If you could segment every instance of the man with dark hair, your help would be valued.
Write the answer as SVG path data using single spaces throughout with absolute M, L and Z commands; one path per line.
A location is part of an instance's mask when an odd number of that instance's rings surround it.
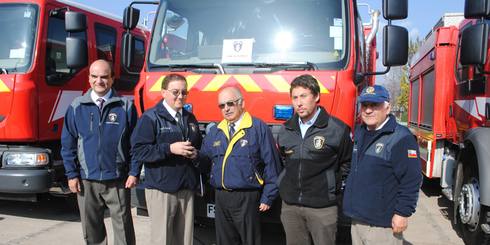
M 201 161 L 212 162 L 210 178 L 211 185 L 216 189 L 215 196 L 215 217 L 217 245 L 256 245 L 261 244 L 260 220 L 259 212 L 264 212 L 270 209 L 273 201 L 277 196 L 277 187 L 275 183 L 277 176 L 277 168 L 280 161 L 271 131 L 265 123 L 249 114 L 245 109 L 244 99 L 239 89 L 235 87 L 226 87 L 218 94 L 219 106 L 224 118 L 217 126 L 213 126 L 205 138 L 200 154 Z
M 193 241 L 194 213 L 194 193 L 199 187 L 199 176 L 193 160 L 197 155 L 197 147 L 200 147 L 202 139 L 197 120 L 193 114 L 183 109 L 188 95 L 186 78 L 177 74 L 169 74 L 163 80 L 161 90 L 162 100 L 155 106 L 145 112 L 139 120 L 131 138 L 132 147 L 131 152 L 133 157 L 139 164 L 139 169 L 143 163 L 145 167 L 145 192 L 147 207 L 151 222 L 151 244 L 174 244 L 191 245 Z
M 356 170 L 351 172 L 347 178 L 343 206 L 343 210 L 346 215 L 352 218 L 351 232 L 353 245 L 403 244 L 402 232 L 408 227 L 408 217 L 414 213 L 422 180 L 421 167 L 418 150 L 418 146 L 414 136 L 407 128 L 397 123 L 395 117 L 390 114 L 389 93 L 385 88 L 379 85 L 366 87 L 358 98 L 360 105 L 362 124 L 356 127 L 352 160 L 352 168 Z
M 320 88 L 316 79 L 310 75 L 303 75 L 294 79 L 290 88 L 290 94 L 295 111 L 293 117 L 285 123 L 279 132 L 277 140 L 280 152 L 284 159 L 284 168 L 278 179 L 279 190 L 282 201 L 281 219 L 286 235 L 286 241 L 288 245 L 303 244 L 335 244 L 338 212 L 337 207 L 337 196 L 341 188 L 341 181 L 347 176 L 350 166 L 352 146 L 350 135 L 350 128 L 340 120 L 328 114 L 324 108 L 318 105 L 320 98 Z
M 104 216 L 105 206 L 109 209 L 114 231 L 114 244 L 135 244 L 135 236 L 130 207 L 130 188 L 134 186 L 134 182 L 139 174 L 135 161 L 130 158 L 130 136 L 137 119 L 136 110 L 131 100 L 117 95 L 116 91 L 112 88 L 113 80 L 111 64 L 104 60 L 97 60 L 91 64 L 89 71 L 89 81 L 91 88 L 87 93 L 75 99 L 67 110 L 61 137 L 61 153 L 70 190 L 77 195 L 78 203 L 85 242 L 89 244 L 107 244 Z

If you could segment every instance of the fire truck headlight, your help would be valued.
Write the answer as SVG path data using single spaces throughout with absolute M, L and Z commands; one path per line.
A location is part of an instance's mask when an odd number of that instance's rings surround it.
M 49 157 L 47 153 L 38 153 L 32 152 L 34 153 L 24 152 L 6 152 L 4 153 L 3 162 L 3 166 L 12 167 L 20 166 L 18 167 L 27 166 L 43 166 L 48 164 L 49 162 Z
M 282 32 L 277 33 L 275 39 L 275 45 L 277 49 L 282 50 L 286 50 L 291 48 L 293 43 L 293 36 L 290 32 L 284 31 L 280 31 Z

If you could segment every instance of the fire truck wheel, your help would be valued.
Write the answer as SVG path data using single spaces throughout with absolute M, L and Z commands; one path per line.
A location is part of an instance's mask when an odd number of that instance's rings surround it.
M 481 226 L 490 220 L 490 208 L 480 204 L 480 193 L 478 175 L 478 171 L 476 161 L 470 161 L 465 164 L 461 162 L 458 164 L 463 164 L 464 168 L 463 175 L 463 182 L 458 197 L 454 199 L 457 204 L 457 213 L 456 218 L 461 230 L 465 244 L 478 245 L 490 245 L 490 242 L 486 238 Z M 474 163 L 476 164 L 469 164 Z

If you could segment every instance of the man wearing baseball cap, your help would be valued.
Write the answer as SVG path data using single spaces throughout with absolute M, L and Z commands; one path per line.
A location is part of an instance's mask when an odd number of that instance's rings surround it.
M 343 204 L 343 210 L 346 215 L 352 218 L 351 232 L 353 245 L 390 244 L 403 244 L 403 231 L 408 227 L 408 217 L 414 213 L 418 198 L 418 194 L 422 179 L 417 141 L 407 128 L 397 123 L 395 117 L 390 114 L 389 92 L 383 87 L 379 85 L 365 87 L 358 99 L 362 122 L 355 130 L 354 144 L 351 163 L 351 170 L 346 182 Z

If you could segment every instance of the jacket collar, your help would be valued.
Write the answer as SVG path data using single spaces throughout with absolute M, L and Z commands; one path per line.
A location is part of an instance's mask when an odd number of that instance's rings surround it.
M 318 106 L 319 110 L 320 108 L 320 113 L 315 121 L 312 126 L 314 126 L 318 128 L 323 128 L 328 126 L 328 123 L 330 116 L 326 110 L 321 106 Z M 299 114 L 295 113 L 292 118 L 285 122 L 284 124 L 287 129 L 294 130 L 300 130 L 299 123 Z
M 252 127 L 252 117 L 248 112 L 244 112 L 242 120 L 239 125 L 235 132 L 239 132 L 242 129 L 244 129 Z M 217 128 L 223 131 L 228 138 L 229 138 L 228 131 L 228 120 L 227 122 L 224 118 L 218 125 Z
M 156 111 L 159 116 L 164 118 L 169 121 L 174 121 L 176 122 L 175 118 L 174 118 L 163 104 L 163 99 L 159 101 L 156 106 Z M 189 113 L 187 110 L 183 109 L 182 110 L 182 116 L 184 123 L 186 122 L 189 115 Z
M 104 103 L 106 104 L 118 101 L 121 101 L 121 98 L 113 88 L 111 88 L 111 95 L 107 101 Z M 79 103 L 85 103 L 83 104 L 90 103 L 94 104 L 94 103 L 91 97 L 91 95 L 92 89 L 89 89 L 81 98 L 81 102 Z
M 396 119 L 394 115 L 390 114 L 389 116 L 388 114 L 389 119 L 384 126 L 380 129 L 379 129 L 377 133 L 394 132 L 397 125 Z M 362 124 L 362 128 L 367 131 L 367 128 L 365 124 Z

